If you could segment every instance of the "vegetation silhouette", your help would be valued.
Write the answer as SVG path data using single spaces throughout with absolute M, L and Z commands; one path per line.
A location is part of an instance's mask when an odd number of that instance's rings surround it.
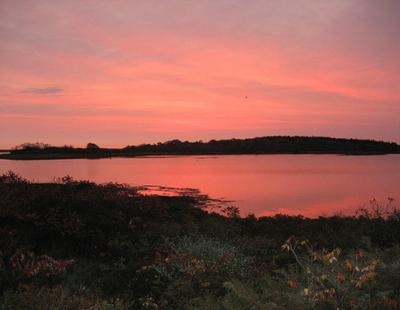
M 172 197 L 140 195 L 135 188 L 116 183 L 98 184 L 87 181 L 76 181 L 67 176 L 52 183 L 32 183 L 10 171 L 0 177 L 0 275 L 0 308 L 7 309 L 398 309 L 400 304 L 400 213 L 392 199 L 383 205 L 372 200 L 373 207 L 362 210 L 357 215 L 310 218 L 281 215 L 257 218 L 253 215 L 242 219 L 234 208 L 227 209 L 225 216 L 204 210 L 204 202 L 190 196 Z
M 100 148 L 97 144 L 93 143 L 88 143 L 86 147 L 87 150 L 97 149 L 101 149 Z
M 27 159 L 90 158 L 113 157 L 123 156 L 127 157 L 132 156 L 161 155 L 220 155 L 243 154 L 337 154 L 360 155 L 389 154 L 396 154 L 400 153 L 400 145 L 393 142 L 387 142 L 371 140 L 350 139 L 321 137 L 283 136 L 273 136 L 269 137 L 262 137 L 243 139 L 211 140 L 207 142 L 198 141 L 194 142 L 174 140 L 152 144 L 145 144 L 134 146 L 128 146 L 120 149 L 112 148 L 101 148 L 93 143 L 88 143 L 87 148 L 75 148 L 71 146 L 67 146 L 57 147 L 42 143 L 26 143 L 16 147 L 7 154 L 1 154 L 0 158 L 13 159 Z

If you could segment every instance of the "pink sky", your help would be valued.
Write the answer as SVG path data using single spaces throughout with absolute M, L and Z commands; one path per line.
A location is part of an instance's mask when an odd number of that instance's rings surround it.
M 194 1 L 180 0 L 107 1 L 1 0 L 0 10 L 0 149 L 26 142 L 43 142 L 59 145 L 64 144 L 83 145 L 89 141 L 104 146 L 120 146 L 173 139 L 191 140 L 272 135 L 308 135 L 367 138 L 400 142 L 400 0 L 330 0 L 322 1 L 212 0 Z

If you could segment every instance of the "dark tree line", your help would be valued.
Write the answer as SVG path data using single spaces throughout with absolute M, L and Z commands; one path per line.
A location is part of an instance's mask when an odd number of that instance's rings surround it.
M 71 146 L 56 147 L 41 143 L 33 143 L 24 144 L 11 151 L 11 155 L 25 154 L 63 154 L 80 155 L 107 156 L 177 154 L 189 155 L 192 154 L 321 154 L 325 153 L 332 154 L 377 154 L 400 153 L 400 146 L 396 143 L 371 140 L 318 137 L 290 136 L 272 136 L 268 137 L 262 137 L 243 139 L 211 140 L 207 142 L 198 141 L 194 142 L 175 140 L 154 144 L 144 144 L 136 146 L 128 146 L 121 149 L 101 148 L 93 143 L 88 143 L 86 148 L 75 148 Z
M 213 140 L 206 142 L 199 141 L 193 142 L 174 140 L 156 144 L 147 144 L 136 146 L 127 146 L 124 151 L 143 153 L 168 153 L 191 154 L 261 154 L 284 153 L 383 153 L 395 153 L 400 151 L 400 146 L 395 143 L 391 143 L 371 140 L 345 139 L 330 138 L 324 137 L 303 137 L 297 136 L 293 137 L 285 136 L 275 136 L 271 137 L 263 137 L 243 139 Z

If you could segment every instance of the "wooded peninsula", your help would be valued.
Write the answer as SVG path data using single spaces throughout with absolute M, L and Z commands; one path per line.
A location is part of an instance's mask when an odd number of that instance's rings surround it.
M 128 157 L 145 156 L 180 155 L 223 155 L 256 154 L 328 154 L 361 155 L 400 154 L 400 147 L 397 143 L 371 140 L 337 138 L 323 137 L 291 136 L 267 136 L 253 138 L 239 139 L 211 140 L 207 142 L 199 141 L 191 142 L 187 141 L 173 140 L 153 144 L 129 145 L 123 148 L 103 148 L 94 143 L 88 143 L 85 148 L 69 146 L 52 146 L 48 144 L 40 143 L 26 143 L 16 147 L 0 155 L 0 159 L 55 159 L 88 158 Z

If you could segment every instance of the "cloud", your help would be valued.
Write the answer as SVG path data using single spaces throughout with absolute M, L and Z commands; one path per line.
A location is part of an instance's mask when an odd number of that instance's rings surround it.
M 162 111 L 155 111 L 148 109 L 122 108 L 115 108 L 111 105 L 103 106 L 86 104 L 59 104 L 56 102 L 41 103 L 37 102 L 27 102 L 23 103 L 19 102 L 0 102 L 0 113 L 6 115 L 33 116 L 64 116 L 68 117 L 73 116 L 91 116 L 95 117 L 102 116 L 131 116 L 151 119 L 152 118 L 160 117 L 166 114 Z
M 30 94 L 46 95 L 57 94 L 64 92 L 64 89 L 60 88 L 61 87 L 51 86 L 53 87 L 36 88 L 32 88 L 21 91 L 21 93 Z

